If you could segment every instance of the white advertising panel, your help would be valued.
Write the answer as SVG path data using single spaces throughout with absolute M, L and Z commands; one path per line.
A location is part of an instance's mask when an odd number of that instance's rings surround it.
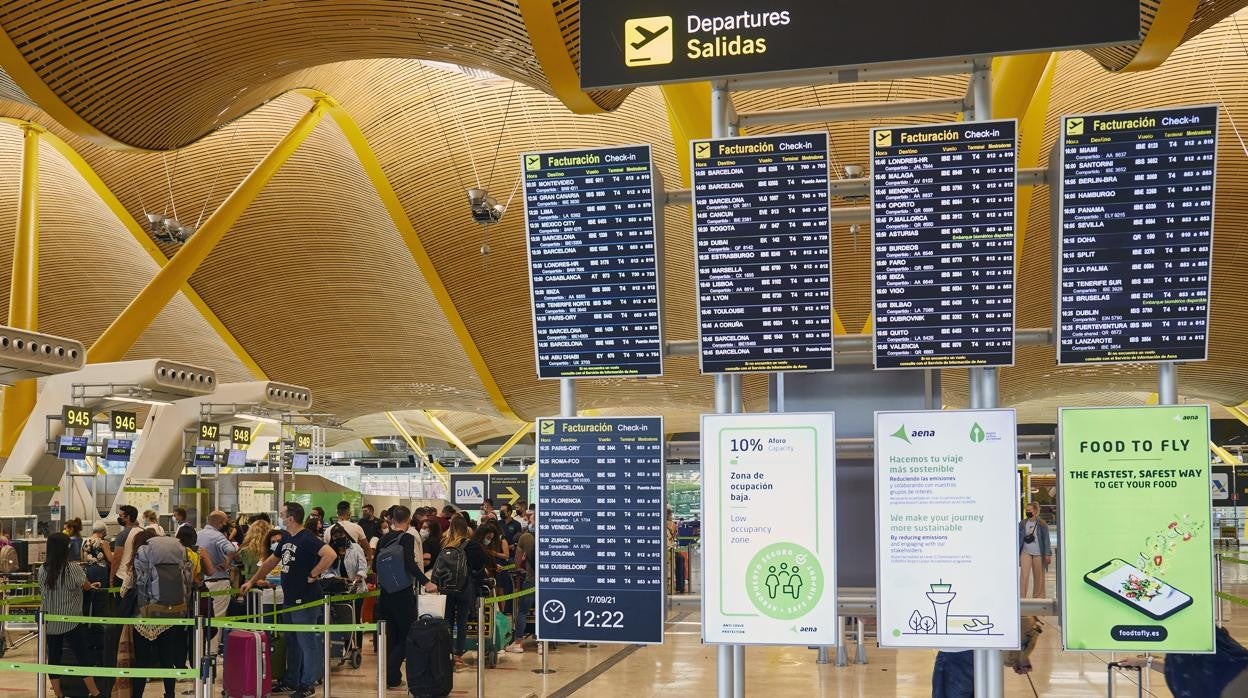
M 167 514 L 171 513 L 170 500 L 170 494 L 174 484 L 173 480 L 167 479 L 126 478 L 121 489 L 121 503 L 128 504 L 135 507 L 141 513 L 149 509 L 154 511 L 158 514 Z
M 1018 524 L 1020 518 L 1016 462 L 1016 434 L 1014 410 L 877 412 L 875 429 L 877 542 L 878 626 L 879 644 L 884 647 L 950 649 L 1018 649 L 1020 622 Z
M 702 415 L 703 591 L 703 638 L 706 643 L 800 645 L 837 645 L 835 454 L 835 425 L 832 413 Z

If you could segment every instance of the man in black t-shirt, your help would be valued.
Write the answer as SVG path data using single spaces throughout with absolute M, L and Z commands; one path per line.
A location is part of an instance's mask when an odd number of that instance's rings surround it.
M 357 521 L 364 533 L 366 538 L 371 544 L 373 539 L 380 537 L 380 520 L 374 516 L 374 506 L 370 504 L 364 504 L 362 508 L 362 517 Z
M 523 528 L 520 522 L 515 518 L 511 505 L 504 503 L 500 509 L 500 524 L 509 546 L 514 546 L 517 538 L 521 533 Z
M 332 548 L 303 527 L 305 513 L 301 504 L 287 501 L 281 517 L 286 533 L 278 544 L 276 552 L 270 555 L 258 568 L 254 576 L 242 586 L 243 595 L 258 581 L 265 578 L 279 564 L 285 607 L 291 607 L 321 600 L 324 596 L 317 579 L 336 561 L 336 555 Z M 294 688 L 291 698 L 309 698 L 314 695 L 317 682 L 323 678 L 323 636 L 319 633 L 288 633 L 287 638 L 287 666 L 284 680 Z M 286 613 L 285 617 L 289 624 L 306 625 L 328 622 L 319 606 Z

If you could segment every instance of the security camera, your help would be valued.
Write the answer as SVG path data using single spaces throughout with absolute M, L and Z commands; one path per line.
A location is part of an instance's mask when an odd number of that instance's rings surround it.
M 844 165 L 845 177 L 853 179 L 860 178 L 863 174 L 863 167 L 859 165 Z

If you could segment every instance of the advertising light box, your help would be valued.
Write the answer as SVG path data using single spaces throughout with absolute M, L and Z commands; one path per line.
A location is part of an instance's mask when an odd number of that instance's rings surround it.
M 1064 408 L 1059 411 L 1059 496 L 1062 538 L 1060 544 L 1063 646 L 1071 650 L 1168 653 L 1175 652 L 1214 652 L 1214 595 L 1211 491 L 1208 407 L 1184 405 L 1125 408 Z
M 1015 412 L 1003 410 L 877 412 L 875 416 L 877 562 L 879 643 L 882 647 L 948 649 L 1015 649 L 1019 647 L 1020 606 L 1017 527 L 1019 511 Z
M 580 43 L 581 88 L 589 89 L 693 80 L 776 71 L 855 66 L 884 62 L 1042 51 L 1093 45 L 1133 43 L 1140 40 L 1140 5 L 1138 0 L 1050 0 L 1045 3 L 1003 3 L 998 0 L 896 0 L 886 3 L 792 0 L 782 3 L 761 3 L 748 0 L 588 0 L 579 4 L 580 36 L 593 38 Z
M 703 373 L 829 370 L 833 367 L 833 330 L 828 162 L 828 135 L 823 132 L 691 141 L 692 186 L 698 302 L 700 365 Z
M 653 165 L 650 145 L 521 154 L 526 234 L 538 378 L 661 376 L 662 342 L 660 296 L 661 229 L 662 207 L 655 200 L 665 194 L 661 179 Z
M 540 534 L 536 540 L 536 629 L 538 640 L 568 642 L 661 643 L 664 635 L 666 538 L 663 493 L 665 480 L 662 418 L 656 417 L 621 418 L 539 418 L 537 436 L 537 511 Z
M 838 645 L 837 630 L 835 421 L 832 413 L 702 415 L 701 446 L 703 572 L 702 635 L 706 643 L 776 645 Z
M 1054 266 L 1057 270 L 1058 362 L 1064 364 L 1176 361 L 1198 361 L 1207 359 L 1213 240 L 1218 110 L 1217 105 L 1108 114 L 1066 116 L 1061 119 L 1060 161 L 1060 241 Z

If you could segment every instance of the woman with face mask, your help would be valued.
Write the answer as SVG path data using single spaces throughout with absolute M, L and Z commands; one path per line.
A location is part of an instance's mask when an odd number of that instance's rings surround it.
M 442 548 L 442 527 L 436 519 L 430 517 L 422 526 L 420 533 L 425 569 L 431 569 L 433 562 L 437 557 Z
M 1026 509 L 1026 519 L 1020 522 L 1018 531 L 1020 562 L 1020 593 L 1023 598 L 1046 598 L 1045 574 L 1052 560 L 1051 542 L 1049 529 L 1039 515 L 1040 509 L 1036 502 L 1030 502 Z M 1032 582 L 1032 593 L 1028 597 L 1027 588 L 1027 580 L 1030 575 Z

